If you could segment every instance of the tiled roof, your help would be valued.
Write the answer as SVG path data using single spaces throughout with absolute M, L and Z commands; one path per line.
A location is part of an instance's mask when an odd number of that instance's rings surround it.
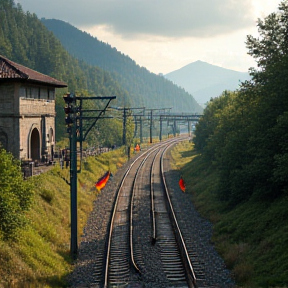
M 49 76 L 43 74 L 31 69 L 24 66 L 16 63 L 0 55 L 0 80 L 14 79 L 25 80 L 29 82 L 35 82 L 52 85 L 52 86 L 60 88 L 67 87 L 67 84 L 63 82 Z

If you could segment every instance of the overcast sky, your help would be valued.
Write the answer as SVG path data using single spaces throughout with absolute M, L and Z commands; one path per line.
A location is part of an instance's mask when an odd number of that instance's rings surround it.
M 272 12 L 276 12 L 281 0 L 138 0 L 19 0 L 14 2 L 19 2 L 24 10 L 36 14 L 38 18 L 57 19 L 65 21 L 78 28 L 89 33 L 98 39 L 109 44 L 136 61 L 136 63 L 147 68 L 150 72 L 166 74 L 195 61 L 199 60 L 230 69 L 247 72 L 249 67 L 256 67 L 252 57 L 247 55 L 247 50 L 245 44 L 246 36 L 250 34 L 257 36 L 256 19 L 263 18 Z

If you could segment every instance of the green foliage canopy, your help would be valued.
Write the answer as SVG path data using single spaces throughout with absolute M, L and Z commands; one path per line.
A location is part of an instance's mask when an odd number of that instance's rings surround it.
M 246 44 L 250 55 L 256 59 L 258 67 L 249 70 L 253 80 L 244 82 L 239 90 L 235 92 L 225 92 L 218 98 L 212 99 L 204 111 L 204 115 L 197 125 L 194 142 L 195 148 L 202 152 L 219 169 L 220 181 L 218 193 L 220 198 L 233 206 L 250 198 L 257 199 L 275 199 L 283 195 L 287 195 L 288 189 L 287 158 L 288 143 L 287 139 L 288 123 L 287 119 L 288 107 L 288 3 L 287 0 L 280 3 L 278 12 L 270 14 L 263 20 L 258 20 L 259 39 L 248 35 Z

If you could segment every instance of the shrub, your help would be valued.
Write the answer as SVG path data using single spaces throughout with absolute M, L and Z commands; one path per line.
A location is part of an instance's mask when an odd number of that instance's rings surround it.
M 33 197 L 33 186 L 29 180 L 25 181 L 22 176 L 20 164 L 18 160 L 14 159 L 11 153 L 7 153 L 5 149 L 0 149 L 0 219 L 0 235 L 5 239 L 12 238 L 16 236 L 16 230 L 25 224 L 25 220 L 24 211 L 28 210 L 31 204 Z

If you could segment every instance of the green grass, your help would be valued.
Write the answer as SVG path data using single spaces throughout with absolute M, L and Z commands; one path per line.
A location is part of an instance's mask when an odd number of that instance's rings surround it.
M 69 170 L 65 169 L 61 170 L 58 165 L 48 172 L 33 177 L 33 182 L 36 188 L 36 192 L 31 209 L 27 213 L 28 224 L 18 231 L 18 238 L 14 241 L 4 241 L 0 239 L 0 287 L 27 287 L 31 288 L 42 287 L 66 287 L 65 277 L 73 268 L 69 250 L 70 248 L 70 186 L 66 183 L 65 179 L 69 181 Z M 124 154 L 124 149 L 119 149 L 94 157 L 90 157 L 83 164 L 82 171 L 78 176 L 79 181 L 78 190 L 78 226 L 79 240 L 81 235 L 89 214 L 93 207 L 93 202 L 99 193 L 94 186 L 95 182 L 109 169 L 113 173 L 127 161 L 127 157 Z
M 288 201 L 288 196 L 284 197 L 272 202 L 259 201 L 253 200 L 240 204 L 230 211 L 225 204 L 219 201 L 217 197 L 217 187 L 218 179 L 217 170 L 193 150 L 193 144 L 188 142 L 183 142 L 175 147 L 172 153 L 175 163 L 174 169 L 178 169 L 183 176 L 186 183 L 186 193 L 191 194 L 191 199 L 197 209 L 203 216 L 211 221 L 214 225 L 213 241 L 217 250 L 221 254 L 225 261 L 227 266 L 232 272 L 236 280 L 239 287 L 253 288 L 266 287 L 288 287 Z

